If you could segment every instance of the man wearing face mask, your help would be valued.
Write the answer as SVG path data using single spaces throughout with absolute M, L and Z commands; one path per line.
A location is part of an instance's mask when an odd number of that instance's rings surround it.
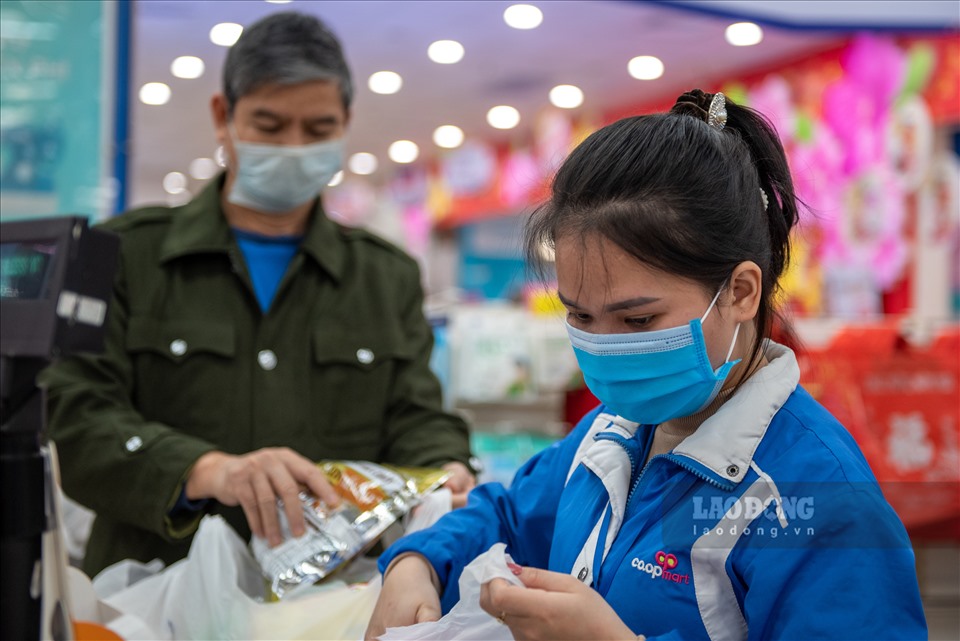
M 129 212 L 103 225 L 121 234 L 122 248 L 105 353 L 68 359 L 48 369 L 40 380 L 48 389 L 50 435 L 57 442 L 65 493 L 97 512 L 83 566 L 91 576 L 120 559 L 175 561 L 185 556 L 203 514 L 221 513 L 244 537 L 251 532 L 276 545 L 282 540 L 276 501 L 281 500 L 293 534 L 302 534 L 304 525 L 295 496 L 305 487 L 333 505 L 340 501 L 313 462 L 322 459 L 356 459 L 419 466 L 443 466 L 453 473 L 447 486 L 460 497 L 474 485 L 466 424 L 441 409 L 440 388 L 428 365 L 433 336 L 422 312 L 422 294 L 417 264 L 402 251 L 364 231 L 338 226 L 325 215 L 319 193 L 340 168 L 352 94 L 350 74 L 337 38 L 318 19 L 295 13 L 275 13 L 246 29 L 224 62 L 223 91 L 211 99 L 213 122 L 226 159 L 226 171 L 188 204 L 176 208 L 150 207 Z

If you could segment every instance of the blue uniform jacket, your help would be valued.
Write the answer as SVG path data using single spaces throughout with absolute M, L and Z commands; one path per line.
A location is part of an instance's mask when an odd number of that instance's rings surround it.
M 793 352 L 770 341 L 766 345 L 767 365 L 756 373 L 703 425 L 671 452 L 646 461 L 655 427 L 637 425 L 632 437 L 621 441 L 631 465 L 629 493 L 621 526 L 604 557 L 600 544 L 588 580 L 635 633 L 658 639 L 927 639 L 911 544 L 902 523 L 883 496 L 875 478 L 850 434 L 798 384 L 799 370 Z M 459 598 L 457 581 L 463 567 L 496 542 L 505 542 L 517 563 L 585 577 L 577 559 L 596 523 L 609 524 L 610 508 L 607 491 L 594 472 L 578 462 L 601 429 L 623 419 L 606 414 L 602 405 L 584 418 L 569 436 L 535 456 L 519 470 L 509 489 L 491 482 L 473 490 L 467 506 L 445 516 L 435 526 L 400 539 L 379 559 L 382 572 L 397 555 L 413 551 L 428 557 L 445 588 L 441 602 L 446 613 Z

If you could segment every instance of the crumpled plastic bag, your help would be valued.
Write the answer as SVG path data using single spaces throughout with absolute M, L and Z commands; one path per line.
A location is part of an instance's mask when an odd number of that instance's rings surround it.
M 466 566 L 459 578 L 460 600 L 449 612 L 436 622 L 425 622 L 403 627 L 388 628 L 378 641 L 515 641 L 509 628 L 481 609 L 479 601 L 482 585 L 496 578 L 503 578 L 513 585 L 524 586 L 519 578 L 512 573 L 507 565 L 513 559 L 505 552 L 506 544 L 497 543 Z
M 266 587 L 259 567 L 245 543 L 220 516 L 207 516 L 202 521 L 186 558 L 127 587 L 119 588 L 125 580 L 137 578 L 156 570 L 157 566 L 126 561 L 106 569 L 93 581 L 103 603 L 119 612 L 133 614 L 150 631 L 111 628 L 127 641 L 211 639 L 361 639 L 380 591 L 380 581 L 374 564 L 367 565 L 369 582 L 349 586 L 340 579 L 312 587 L 296 598 L 276 603 L 264 603 Z

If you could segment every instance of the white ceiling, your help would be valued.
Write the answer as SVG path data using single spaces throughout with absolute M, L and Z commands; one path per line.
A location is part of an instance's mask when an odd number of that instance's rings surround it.
M 829 46 L 846 32 L 766 28 L 764 42 L 754 47 L 732 47 L 724 41 L 724 30 L 731 19 L 660 3 L 597 0 L 554 2 L 532 0 L 545 14 L 541 27 L 528 31 L 512 30 L 501 18 L 510 1 L 297 1 L 280 5 L 257 0 L 231 1 L 200 1 L 142 0 L 134 4 L 131 79 L 131 131 L 129 205 L 167 200 L 160 183 L 168 171 L 186 172 L 192 158 L 212 156 L 216 145 L 209 114 L 209 97 L 219 89 L 220 69 L 227 49 L 211 44 L 208 30 L 218 22 L 250 23 L 271 12 L 295 9 L 323 17 L 342 40 L 357 88 L 347 152 L 366 151 L 379 156 L 380 168 L 372 178 L 382 182 L 395 166 L 385 157 L 388 145 L 403 137 L 419 144 L 422 160 L 438 153 L 430 138 L 438 125 L 457 124 L 470 136 L 495 141 L 529 141 L 530 127 L 538 112 L 549 107 L 548 92 L 556 83 L 581 86 L 587 98 L 578 111 L 600 115 L 615 108 L 659 99 Z M 426 58 L 427 45 L 438 39 L 458 39 L 467 50 L 464 59 L 456 65 L 437 65 Z M 627 62 L 636 55 L 656 55 L 665 62 L 665 75 L 656 81 L 637 81 L 627 74 Z M 519 128 L 504 133 L 487 126 L 485 112 L 495 104 L 511 104 L 521 111 Z M 376 95 L 365 86 L 370 73 L 389 69 L 403 76 L 403 89 L 395 95 Z M 172 60 L 181 55 L 196 55 L 206 62 L 206 73 L 198 80 L 176 79 L 169 73 Z M 172 86 L 172 99 L 164 106 L 145 106 L 135 98 L 141 84 L 162 81 Z M 190 190 L 196 192 L 200 185 L 191 179 Z

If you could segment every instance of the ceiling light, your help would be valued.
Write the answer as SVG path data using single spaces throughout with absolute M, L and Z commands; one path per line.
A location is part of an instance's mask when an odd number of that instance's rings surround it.
M 334 187 L 338 185 L 343 181 L 344 175 L 343 169 L 335 174 L 328 183 L 328 187 Z
M 171 72 L 175 77 L 185 79 L 195 79 L 200 77 L 204 74 L 205 66 L 203 60 L 197 57 L 191 56 L 180 56 L 174 60 L 171 66 Z
M 729 25 L 726 29 L 725 36 L 728 43 L 734 46 L 750 46 L 758 44 L 763 40 L 763 33 L 761 28 L 757 24 L 749 22 L 741 22 Z
M 631 76 L 640 80 L 653 80 L 662 76 L 664 72 L 664 67 L 663 63 L 659 58 L 652 56 L 639 56 L 630 60 L 628 64 L 628 71 Z
M 213 159 L 205 157 L 193 159 L 189 166 L 189 173 L 194 179 L 201 180 L 207 180 L 217 174 L 219 170 L 218 164 Z
M 487 114 L 487 121 L 492 127 L 500 129 L 510 129 L 516 127 L 520 120 L 520 114 L 513 106 L 500 105 L 490 109 Z
M 452 40 L 439 40 L 431 44 L 428 49 L 428 55 L 432 61 L 441 64 L 453 64 L 459 62 L 463 57 L 465 52 L 464 48 L 459 42 Z
M 451 149 L 458 147 L 464 142 L 464 132 L 459 127 L 452 125 L 444 125 L 437 128 L 433 134 L 433 140 L 439 147 Z
M 398 92 L 402 86 L 402 79 L 400 75 L 391 71 L 379 71 L 372 74 L 368 81 L 368 85 L 371 91 L 380 94 L 393 94 Z
M 352 155 L 348 162 L 348 169 L 355 174 L 362 175 L 368 175 L 374 173 L 378 166 L 378 161 L 375 155 L 365 152 L 360 152 Z
M 273 4 L 287 4 L 293 1 L 291 0 L 264 0 L 267 2 Z
M 230 47 L 237 41 L 242 33 L 243 28 L 240 24 L 232 23 L 219 23 L 210 30 L 209 35 L 211 42 L 219 46 Z
M 179 194 L 186 191 L 187 179 L 183 173 L 174 171 L 165 175 L 162 181 L 163 189 L 170 194 Z
M 573 85 L 559 85 L 550 90 L 549 97 L 551 103 L 558 108 L 572 109 L 578 107 L 583 103 L 584 95 L 581 89 Z
M 144 104 L 151 105 L 163 105 L 167 103 L 171 96 L 171 91 L 169 86 L 164 83 L 156 82 L 151 82 L 143 85 L 139 92 L 139 98 Z
M 388 150 L 388 155 L 392 161 L 403 164 L 410 163 L 416 160 L 419 154 L 419 148 L 414 142 L 407 140 L 398 140 L 391 144 Z
M 503 18 L 507 25 L 514 28 L 523 30 L 536 28 L 542 23 L 543 15 L 540 9 L 535 6 L 527 4 L 517 4 L 509 7 L 504 11 Z

